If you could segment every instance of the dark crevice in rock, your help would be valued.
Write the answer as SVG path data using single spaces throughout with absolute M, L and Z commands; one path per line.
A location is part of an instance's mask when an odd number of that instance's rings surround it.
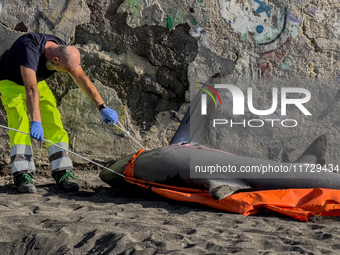
M 302 26 L 302 31 L 303 35 L 307 38 L 310 43 L 312 47 L 315 52 L 321 52 L 322 50 L 318 45 L 316 42 L 315 38 L 312 38 L 308 36 L 306 30 L 306 26 L 305 21 L 303 21 Z
M 125 0 L 116 0 L 118 1 L 113 1 L 109 6 L 107 9 L 107 10 L 104 16 L 106 18 L 109 20 L 113 19 L 112 15 L 116 14 L 117 11 L 119 7 L 122 3 L 124 3 Z
M 236 64 L 240 57 L 240 55 L 238 51 L 235 51 L 236 59 L 234 61 L 235 65 Z
M 28 32 L 28 29 L 23 22 L 18 23 L 15 27 L 14 30 L 20 32 Z
M 39 23 L 42 21 L 44 21 L 44 23 L 48 28 L 51 32 L 55 27 L 55 26 L 53 22 L 45 15 L 45 13 L 39 10 L 36 14 L 32 26 L 34 29 L 35 27 L 34 31 L 39 31 L 42 29 L 40 28 L 41 24 Z M 38 22 L 39 20 L 40 22 Z
M 9 28 L 5 23 L 1 22 L 0 23 L 0 24 L 7 28 Z

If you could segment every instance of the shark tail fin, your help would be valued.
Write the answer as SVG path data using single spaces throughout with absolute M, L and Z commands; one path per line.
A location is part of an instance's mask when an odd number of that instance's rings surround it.
M 325 156 L 327 144 L 327 139 L 325 135 L 322 135 L 316 139 L 305 151 L 294 163 L 303 163 L 316 164 L 325 165 Z

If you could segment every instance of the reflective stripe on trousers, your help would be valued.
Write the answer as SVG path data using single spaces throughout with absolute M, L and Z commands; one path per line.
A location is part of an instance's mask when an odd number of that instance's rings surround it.
M 29 173 L 34 173 L 36 169 L 35 166 L 33 159 L 32 148 L 30 145 L 23 145 L 19 144 L 11 147 L 10 152 L 11 160 L 13 164 L 12 166 L 12 170 L 13 174 L 17 172 L 23 171 L 27 171 Z
M 71 170 L 72 168 L 72 162 L 70 158 L 69 157 L 68 153 L 60 148 L 53 145 L 50 145 L 48 148 L 49 161 L 50 161 L 52 171 L 57 170 L 67 170 L 65 169 Z M 55 143 L 63 148 L 68 149 L 68 144 L 64 142 Z
M 8 122 L 8 126 L 15 129 L 28 133 L 30 133 L 29 119 L 27 114 L 26 97 L 25 87 L 8 80 L 2 80 L 0 83 L 0 87 L 1 99 L 7 113 Z M 44 80 L 38 83 L 38 87 L 40 96 L 40 109 L 42 121 L 42 125 L 44 130 L 44 138 L 47 140 L 62 146 L 64 148 L 68 149 L 68 136 L 62 125 L 60 113 L 56 106 L 56 102 L 54 97 Z M 30 136 L 13 131 L 9 131 L 11 146 L 11 156 L 13 164 L 12 171 L 14 173 L 18 171 L 29 171 L 34 172 L 35 170 L 32 154 L 32 150 Z M 66 151 L 64 152 L 50 153 L 54 149 L 49 149 L 52 145 L 46 142 L 46 146 L 49 152 L 49 157 L 52 171 L 57 170 L 72 169 L 72 163 Z M 30 153 L 26 154 L 21 154 L 22 150 Z

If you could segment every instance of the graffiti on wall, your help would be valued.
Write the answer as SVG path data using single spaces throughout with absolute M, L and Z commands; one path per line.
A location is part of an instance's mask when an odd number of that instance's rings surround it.
M 186 23 L 186 22 L 190 24 L 195 28 L 201 27 L 210 22 L 210 19 L 208 13 L 209 12 L 208 8 L 204 2 L 204 0 L 198 0 L 195 4 L 195 8 L 191 6 L 187 6 L 183 5 L 171 7 L 168 10 L 168 14 L 166 19 L 165 20 L 165 26 L 169 29 L 173 28 L 174 27 L 179 24 Z M 199 12 L 194 15 L 190 14 L 196 12 L 194 11 Z
M 220 14 L 232 28 L 234 32 L 240 34 L 242 40 L 247 40 L 248 33 L 252 33 L 256 43 L 259 45 L 267 44 L 278 38 L 286 29 L 287 7 L 282 3 L 277 6 L 271 5 L 259 0 L 248 1 L 242 2 L 234 0 L 228 1 L 219 0 L 220 8 Z
M 140 17 L 141 15 L 141 9 L 143 5 L 143 0 L 126 0 L 126 4 L 130 7 L 130 10 L 137 16 L 135 17 Z
M 316 47 L 319 51 L 322 47 L 315 42 L 314 38 L 323 38 L 327 30 L 337 36 L 340 35 L 340 20 L 332 9 L 336 7 L 332 4 L 313 3 L 309 0 L 292 0 L 288 2 L 273 0 L 249 0 L 245 1 L 235 0 L 221 0 L 217 1 L 197 0 L 183 1 L 177 0 L 173 1 L 159 0 L 127 0 L 120 7 L 120 12 L 128 11 L 127 23 L 132 27 L 147 25 L 159 25 L 173 30 L 177 25 L 187 23 L 191 28 L 189 32 L 191 36 L 197 38 L 199 47 L 203 45 L 213 51 L 218 47 L 214 42 L 215 38 L 209 38 L 214 29 L 211 25 L 224 20 L 225 29 L 239 35 L 240 40 L 244 42 L 251 42 L 254 51 L 244 51 L 237 63 L 243 62 L 242 69 L 255 78 L 264 77 L 268 78 L 283 75 L 287 71 L 294 69 L 298 60 L 293 54 L 287 54 L 293 49 L 291 41 L 303 34 L 298 40 L 306 40 L 306 46 Z M 306 65 L 305 70 L 309 76 L 315 76 L 310 67 Z M 151 15 L 157 10 L 162 14 L 155 18 Z M 238 59 L 238 55 L 234 58 L 224 53 L 223 58 Z M 222 51 L 234 53 L 234 49 L 218 49 Z M 316 27 L 324 34 L 316 33 Z M 248 64 L 248 72 L 243 68 Z M 306 23 L 310 31 L 306 32 Z M 317 68 L 314 61 L 313 69 Z M 304 18 L 306 22 L 302 24 Z M 311 20 L 311 24 L 307 19 Z
M 270 78 L 275 76 L 273 71 L 278 69 L 287 70 L 294 64 L 294 60 L 290 56 L 286 56 L 286 49 L 291 40 L 300 34 L 300 26 L 302 22 L 302 18 L 296 17 L 291 13 L 288 6 L 282 2 L 272 1 L 267 2 L 259 0 L 246 1 L 242 2 L 234 0 L 227 1 L 219 0 L 220 8 L 220 14 L 230 26 L 233 32 L 240 35 L 241 40 L 246 41 L 252 37 L 255 43 L 256 50 L 259 54 L 255 57 L 250 55 L 250 59 L 255 58 L 251 61 L 253 78 L 256 80 L 260 77 Z
M 165 23 L 167 28 L 170 29 L 175 26 L 179 24 L 183 23 L 183 22 L 187 15 L 187 13 L 183 7 L 182 5 L 171 8 L 169 8 L 167 18 L 166 16 Z

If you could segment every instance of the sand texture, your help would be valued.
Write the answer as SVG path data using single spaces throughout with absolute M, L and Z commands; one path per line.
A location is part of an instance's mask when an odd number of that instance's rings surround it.
M 0 197 L 0 248 L 1 254 L 158 254 L 340 254 L 340 222 L 338 218 L 319 218 L 310 223 L 301 222 L 278 214 L 263 212 L 255 216 L 246 216 L 218 211 L 204 206 L 177 202 L 165 199 L 156 195 L 137 190 L 128 191 L 113 189 L 99 179 L 98 172 L 94 170 L 82 171 L 75 171 L 81 190 L 75 193 L 64 193 L 53 184 L 53 179 L 46 174 L 35 176 L 38 194 L 18 194 L 9 176 L 1 178 Z

